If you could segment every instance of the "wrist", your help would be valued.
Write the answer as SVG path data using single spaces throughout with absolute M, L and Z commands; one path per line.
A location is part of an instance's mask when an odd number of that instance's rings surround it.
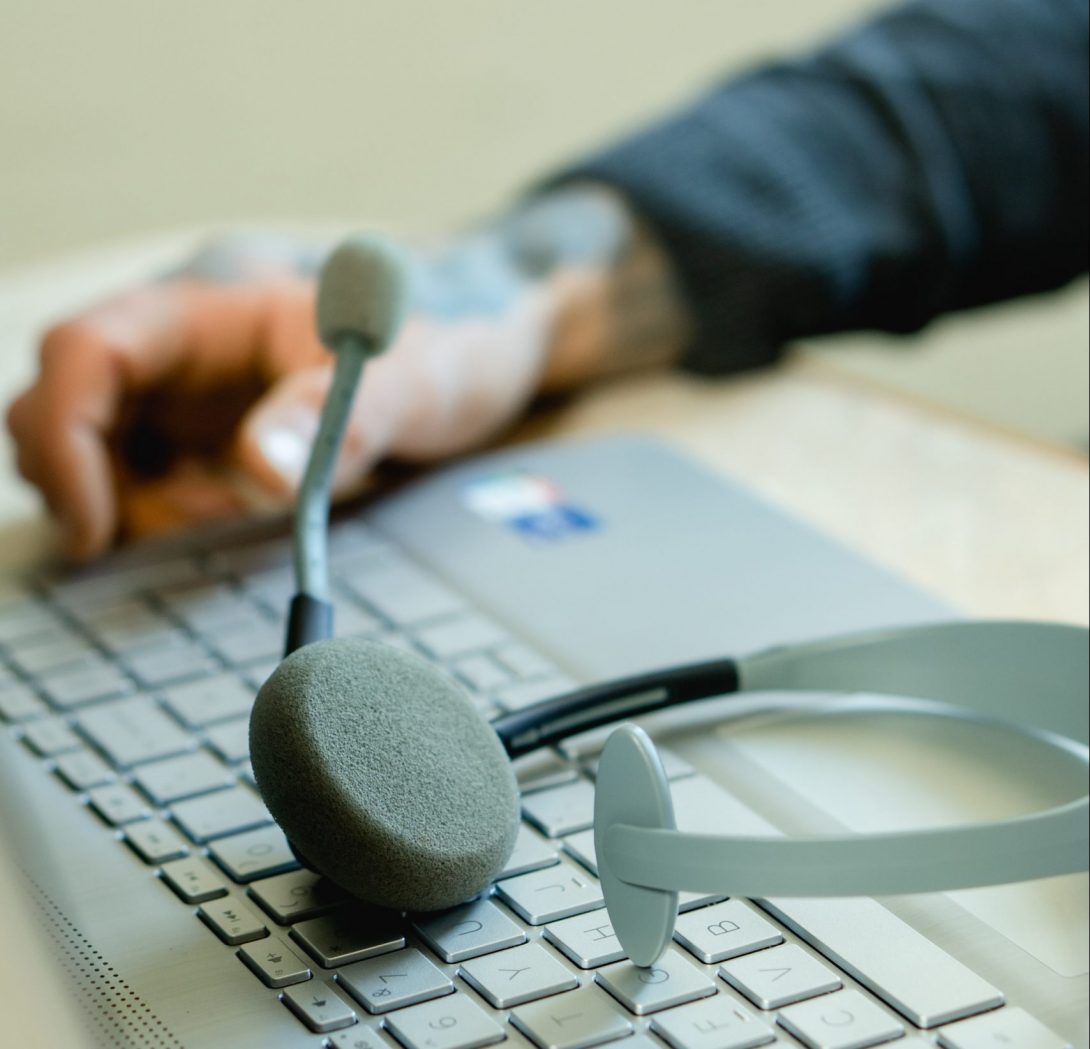
M 587 183 L 562 187 L 527 202 L 499 223 L 513 262 L 530 278 L 542 282 L 549 304 L 549 327 L 540 385 L 543 390 L 559 390 L 613 374 L 672 363 L 680 357 L 690 333 L 690 315 L 677 285 L 669 258 L 619 194 L 605 186 Z

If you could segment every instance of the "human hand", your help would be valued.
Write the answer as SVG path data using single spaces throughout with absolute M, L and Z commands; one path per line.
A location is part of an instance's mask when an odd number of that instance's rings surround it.
M 22 474 L 37 486 L 60 525 L 65 555 L 80 561 L 99 554 L 119 537 L 139 537 L 211 519 L 242 515 L 258 504 L 287 503 L 300 481 L 333 365 L 313 330 L 314 280 L 259 263 L 234 269 L 231 284 L 185 274 L 128 292 L 51 329 L 42 341 L 40 374 L 7 413 Z M 390 351 L 366 366 L 333 479 L 334 498 L 359 490 L 372 466 L 384 457 L 423 462 L 460 452 L 481 444 L 512 420 L 542 386 L 570 385 L 604 369 L 597 360 L 610 259 L 554 257 L 548 264 L 526 263 L 525 252 L 513 250 L 509 227 L 499 224 L 434 249 L 411 251 L 413 297 L 408 318 Z

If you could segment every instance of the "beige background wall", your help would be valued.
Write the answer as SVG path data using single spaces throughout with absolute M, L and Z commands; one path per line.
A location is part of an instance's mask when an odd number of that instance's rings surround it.
M 145 231 L 198 223 L 348 217 L 408 230 L 427 230 L 464 222 L 496 205 L 537 175 L 681 100 L 724 72 L 814 40 L 878 5 L 860 0 L 550 0 L 312 0 L 290 3 L 261 0 L 0 0 L 0 271 L 80 245 Z M 914 352 L 889 353 L 871 336 L 838 341 L 832 352 L 845 366 L 1047 438 L 1078 443 L 1087 435 L 1087 296 L 1083 286 L 1054 300 L 941 326 Z

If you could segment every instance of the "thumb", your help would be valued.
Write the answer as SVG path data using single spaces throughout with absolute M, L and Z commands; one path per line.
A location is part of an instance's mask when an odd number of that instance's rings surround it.
M 255 483 L 258 491 L 279 501 L 293 497 L 301 482 L 318 428 L 321 411 L 332 379 L 332 365 L 324 365 L 294 371 L 280 379 L 258 400 L 244 417 L 237 430 L 232 456 L 235 465 L 246 481 Z M 358 394 L 349 418 L 334 472 L 332 490 L 334 498 L 349 496 L 361 488 L 369 470 L 385 450 L 377 435 L 369 432 Z

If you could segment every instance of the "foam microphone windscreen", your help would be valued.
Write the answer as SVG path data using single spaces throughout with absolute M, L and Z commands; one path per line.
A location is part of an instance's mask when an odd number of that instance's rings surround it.
M 403 650 L 359 639 L 335 639 L 308 644 L 287 657 L 261 688 L 252 711 L 250 727 L 251 758 L 257 784 L 269 810 L 308 865 L 362 900 L 397 910 L 436 910 L 464 902 L 485 888 L 502 869 L 514 845 L 519 819 L 518 785 L 502 744 L 459 686 L 431 664 Z
M 324 262 L 320 275 L 316 308 L 318 332 L 324 345 L 335 353 L 340 337 L 354 335 L 377 353 L 382 351 L 394 337 L 406 308 L 408 293 L 408 264 L 396 247 L 381 237 L 359 234 L 343 240 Z

